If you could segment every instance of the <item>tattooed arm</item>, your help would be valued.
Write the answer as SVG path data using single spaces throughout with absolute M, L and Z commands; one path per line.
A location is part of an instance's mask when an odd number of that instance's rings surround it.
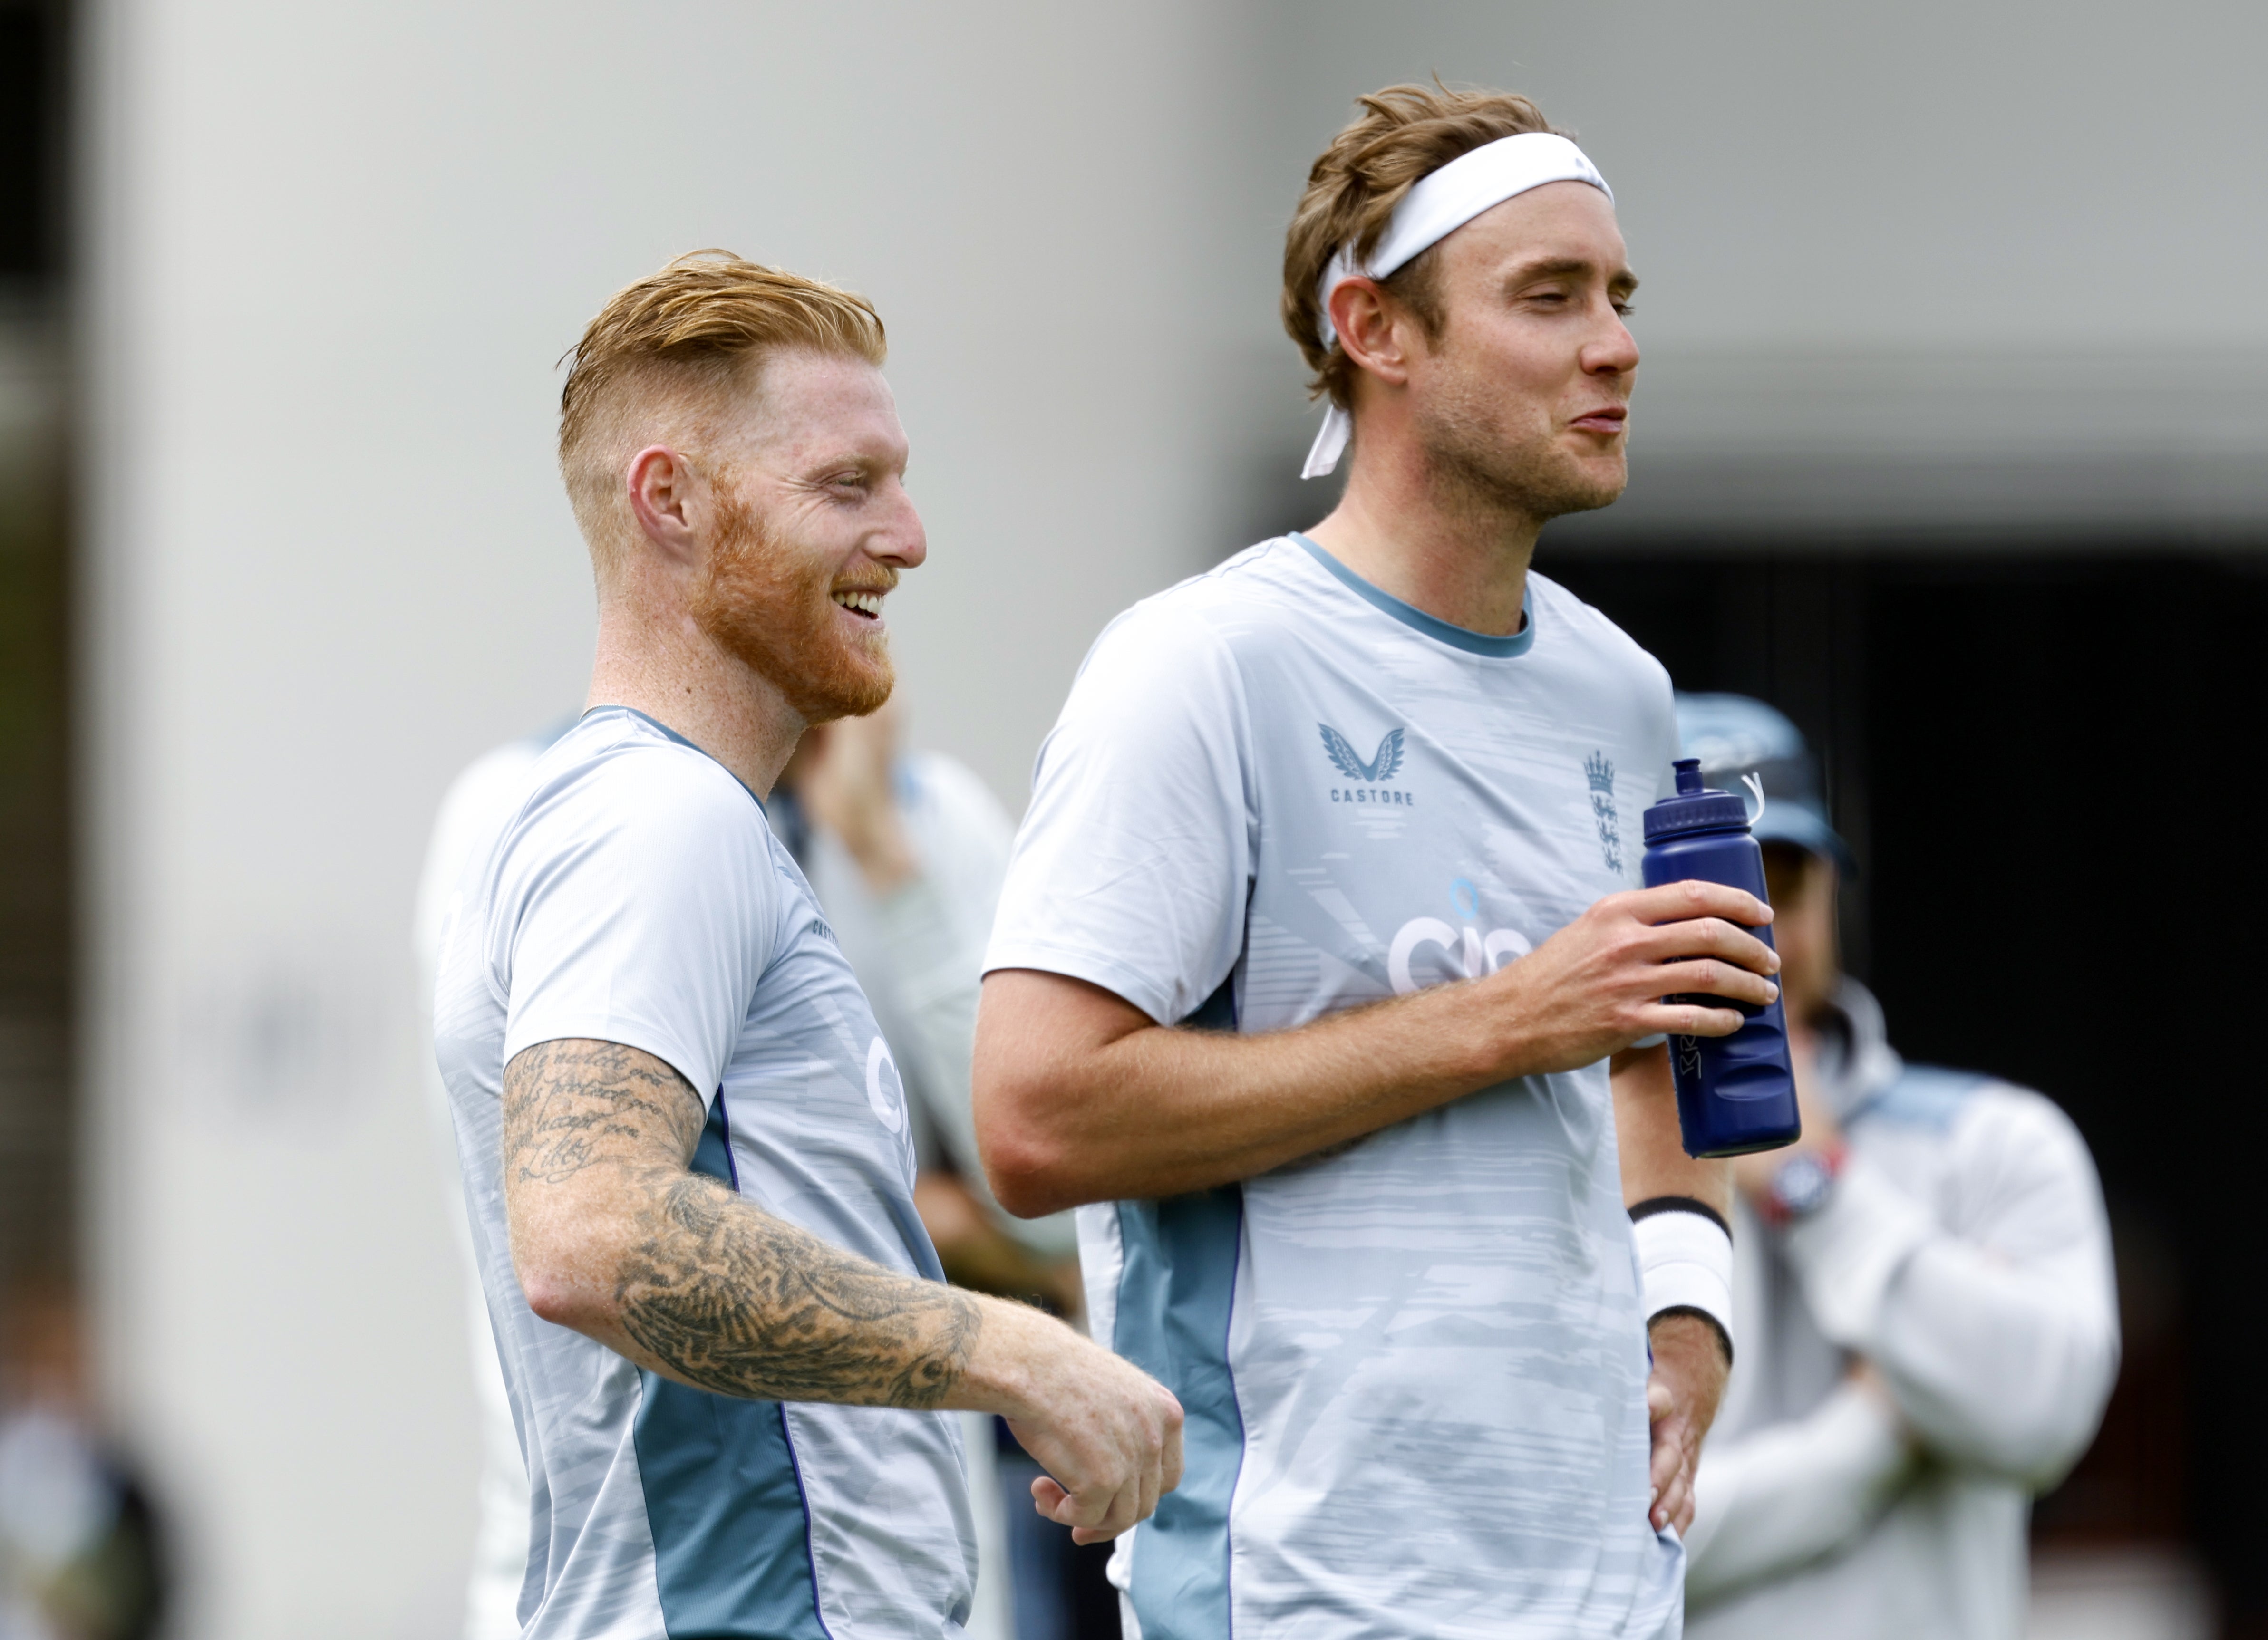
M 594 1337 L 645 1367 L 700 1389 L 741 1396 L 932 1408 L 963 1376 L 981 1322 L 972 1295 L 874 1266 L 769 1214 L 719 1180 L 688 1170 L 706 1114 L 688 1084 L 668 1064 L 636 1048 L 591 1041 L 557 1041 L 534 1046 L 515 1057 L 506 1074 L 502 1151 L 515 1258 L 533 1310 Z
M 563 1039 L 532 1046 L 506 1067 L 503 1103 L 503 1173 L 514 1262 L 531 1309 L 541 1318 L 585 1334 L 644 1367 L 700 1389 L 743 1397 L 914 1408 L 959 1408 L 1001 1413 L 1053 1478 L 1034 1483 L 1036 1505 L 1086 1542 L 1114 1535 L 1146 1516 L 1179 1479 L 1181 1409 L 1171 1395 L 1145 1374 L 1036 1311 L 881 1269 L 777 1217 L 718 1180 L 688 1170 L 705 1114 L 695 1090 L 666 1063 L 635 1048 L 601 1041 Z

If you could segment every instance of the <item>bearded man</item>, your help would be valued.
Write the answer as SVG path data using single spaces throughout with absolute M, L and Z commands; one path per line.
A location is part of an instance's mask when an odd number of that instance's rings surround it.
M 619 293 L 583 334 L 563 393 L 561 467 L 597 573 L 600 631 L 587 712 L 535 760 L 510 821 L 469 860 L 444 923 L 435 1040 L 457 1133 L 475 1253 L 533 1489 L 532 1546 L 518 1616 L 530 1638 L 958 1636 L 970 1603 L 973 1545 L 954 1408 L 1005 1416 L 1043 1467 L 1035 1504 L 1086 1541 L 1113 1536 L 1147 1515 L 1179 1475 L 1179 1407 L 1153 1380 L 1036 1311 L 946 1287 L 913 1205 L 914 1167 L 902 1084 L 865 997 L 761 803 L 808 724 L 879 708 L 892 688 L 882 600 L 926 546 L 902 482 L 908 446 L 882 374 L 883 328 L 861 298 L 719 253 L 699 253 Z
M 1373 96 L 1314 165 L 1285 248 L 1284 313 L 1331 406 L 1308 471 L 1329 472 L 1351 435 L 1354 465 L 1338 508 L 1310 531 L 1263 543 L 1126 613 L 1093 648 L 1042 754 L 990 947 L 976 1044 L 976 1114 L 997 1196 L 1013 1211 L 1077 1208 L 1095 1334 L 1172 1387 L 1189 1412 L 1184 1484 L 1113 1556 L 1130 1629 L 1146 1640 L 1256 1636 L 1675 1636 L 1693 1460 L 1727 1371 L 1728 1174 L 1682 1153 L 1662 1033 L 1729 1034 L 1742 1016 L 1666 993 L 1764 1002 L 1776 995 L 1760 901 L 1715 885 L 1636 889 L 1641 809 L 1672 789 L 1677 732 L 1667 674 L 1608 621 L 1528 567 L 1542 525 L 1619 495 L 1637 348 L 1623 320 L 1635 283 L 1603 179 L 1522 97 L 1402 86 Z

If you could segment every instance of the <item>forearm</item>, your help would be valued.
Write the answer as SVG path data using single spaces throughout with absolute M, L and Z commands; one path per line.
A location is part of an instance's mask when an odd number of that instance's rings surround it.
M 2118 1344 L 2114 1314 L 2081 1274 L 2071 1270 L 2010 1268 L 1979 1249 L 1948 1241 L 1928 1246 L 1911 1260 L 1889 1291 L 1872 1358 L 1890 1385 L 1908 1421 L 1935 1454 L 2016 1478 L 2038 1489 L 2052 1484 L 2079 1458 L 2094 1435 L 2117 1372 Z
M 1653 1033 L 1722 1034 L 1742 1023 L 1734 1007 L 1663 1000 L 1668 995 L 1769 1002 L 1777 956 L 1727 916 L 1768 922 L 1769 908 L 1740 892 L 1693 881 L 1607 897 L 1528 953 L 1493 973 L 1346 1010 L 1297 1028 L 1248 1036 L 1161 1027 L 1122 997 L 1064 974 L 1011 967 L 988 976 L 977 1019 L 974 1107 L 988 1176 L 1004 1206 L 1026 1217 L 1096 1200 L 1167 1196 L 1246 1179 L 1510 1079 L 1588 1067 Z
M 2099 1229 L 2081 1201 L 2032 1201 L 2029 1211 L 2045 1214 L 2038 1225 L 2014 1219 L 1977 1234 L 2032 1247 L 2021 1260 L 1948 1234 L 1889 1179 L 1854 1156 L 1826 1210 L 1790 1232 L 1787 1249 L 1814 1314 L 1830 1338 L 1872 1360 L 1894 1391 L 1908 1423 L 1937 1456 L 2042 1485 L 2055 1479 L 2090 1438 L 2117 1369 L 2116 1301 Z
M 672 1066 L 639 1050 L 605 1041 L 563 1039 L 526 1048 L 506 1070 L 502 1141 L 505 1202 L 515 1267 L 530 1308 L 543 1320 L 582 1332 L 644 1367 L 701 1389 L 744 1397 L 913 1407 L 955 1406 L 986 1373 L 970 1364 L 983 1354 L 988 1302 L 940 1284 L 886 1269 L 778 1218 L 717 1180 L 688 1169 L 705 1116 L 700 1099 Z
M 989 1178 L 1004 1204 L 1027 1217 L 1100 1200 L 1165 1197 L 1242 1180 L 1350 1141 L 1513 1075 L 1476 1043 L 1495 1034 L 1478 985 L 1449 985 L 1329 1017 L 1297 1029 L 1250 1036 L 1156 1026 L 1129 1004 L 1088 986 L 1094 1004 L 1114 1016 L 1115 1031 L 1086 1052 L 994 1020 L 1005 996 L 1030 982 L 1077 983 L 1012 969 L 987 978 L 976 1043 L 973 1100 Z
M 930 1234 L 948 1281 L 979 1292 L 1020 1298 L 1036 1294 L 1050 1303 L 1058 1315 L 1074 1316 L 1082 1309 L 1084 1296 L 1075 1242 L 1055 1257 L 1043 1257 L 1000 1227 L 1005 1215 L 979 1197 L 961 1177 L 940 1171 L 928 1171 L 916 1181 L 916 1208 Z M 1039 1222 L 1052 1226 L 1057 1218 Z
M 1686 1197 L 1707 1204 L 1729 1224 L 1734 1183 L 1729 1162 L 1690 1158 L 1683 1150 L 1673 1078 L 1665 1045 L 1647 1048 L 1633 1048 L 1614 1056 L 1611 1066 L 1614 1111 L 1625 1206 L 1664 1197 Z
M 1689 1597 L 1701 1602 L 1759 1579 L 1780 1576 L 1838 1549 L 1872 1525 L 1897 1494 L 1911 1467 L 1911 1452 L 1900 1434 L 1896 1416 L 1875 1393 L 1848 1382 L 1808 1416 L 1705 1451 L 1696 1482 L 1696 1515 L 1687 1537 Z
M 983 1322 L 975 1298 L 939 1283 L 886 1270 L 765 1212 L 712 1178 L 681 1173 L 674 1178 L 641 1180 L 607 1262 L 610 1282 L 585 1309 L 580 1329 L 651 1370 L 703 1390 L 744 1397 L 915 1408 L 945 1407 L 964 1379 Z

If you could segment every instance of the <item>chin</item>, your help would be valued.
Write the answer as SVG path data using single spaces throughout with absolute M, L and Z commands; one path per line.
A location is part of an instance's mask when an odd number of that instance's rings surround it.
M 1602 509 L 1617 501 L 1628 487 L 1627 464 L 1618 457 L 1609 461 L 1576 461 L 1557 475 L 1558 482 L 1549 487 L 1548 504 L 1539 509 L 1547 518 Z
M 802 665 L 792 669 L 781 667 L 770 674 L 807 724 L 868 716 L 887 702 L 895 688 L 895 671 L 887 651 L 887 640 L 879 636 L 866 642 L 843 644 L 830 654 L 801 656 Z
M 1602 481 L 1578 489 L 1564 511 L 1570 513 L 1602 509 L 1612 504 L 1621 497 L 1627 487 L 1627 477 L 1618 476 L 1610 481 Z
M 1454 504 L 1543 522 L 1562 515 L 1606 507 L 1619 497 L 1626 486 L 1628 468 L 1620 451 L 1576 450 L 1543 432 L 1519 438 L 1471 418 L 1447 416 L 1425 427 L 1427 462 L 1445 499 Z
M 870 675 L 853 686 L 836 688 L 799 708 L 807 723 L 820 723 L 847 717 L 864 717 L 880 710 L 889 699 L 895 688 L 895 675 L 887 666 L 877 675 Z

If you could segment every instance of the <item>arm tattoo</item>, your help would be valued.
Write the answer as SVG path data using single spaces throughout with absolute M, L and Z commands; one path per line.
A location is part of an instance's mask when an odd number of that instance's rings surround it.
M 770 1215 L 720 1181 L 688 1170 L 704 1120 L 700 1099 L 674 1069 L 641 1051 L 600 1041 L 562 1041 L 527 1048 L 507 1067 L 502 1145 L 507 1188 L 517 1195 L 573 1186 L 585 1173 L 610 1169 L 622 1218 L 611 1261 L 613 1315 L 633 1358 L 697 1387 L 740 1397 L 920 1408 L 935 1408 L 962 1378 L 982 1319 L 970 1296 L 941 1283 L 892 1273 Z
M 703 1124 L 702 1105 L 682 1077 L 664 1062 L 638 1050 L 607 1041 L 566 1040 L 541 1043 L 517 1055 L 507 1068 L 502 1142 L 506 1177 L 516 1183 L 563 1184 L 593 1166 L 632 1160 L 632 1154 L 672 1147 L 681 1160 L 691 1158 Z
M 942 1284 L 893 1275 L 755 1210 L 714 1180 L 687 1173 L 666 1188 L 644 1218 L 643 1239 L 618 1271 L 617 1296 L 625 1328 L 637 1343 L 689 1382 L 725 1394 L 924 1408 L 936 1406 L 961 1377 L 978 1327 L 978 1312 L 968 1297 Z

